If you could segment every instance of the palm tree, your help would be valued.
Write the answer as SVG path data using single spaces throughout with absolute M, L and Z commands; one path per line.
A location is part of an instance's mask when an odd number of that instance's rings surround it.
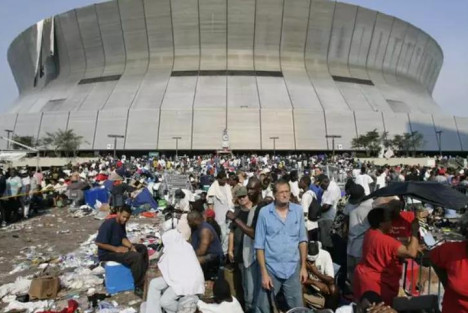
M 51 133 L 47 132 L 45 137 L 41 140 L 43 145 L 46 146 L 52 145 L 56 154 L 61 155 L 62 151 L 68 157 L 70 153 L 73 153 L 73 156 L 76 156 L 76 152 L 79 148 L 83 141 L 83 137 L 76 134 L 73 129 L 65 130 L 58 129 L 55 133 Z
M 30 147 L 34 147 L 36 144 L 35 138 L 32 136 L 18 136 L 16 135 L 11 139 L 17 142 Z M 13 143 L 12 145 L 13 149 L 15 149 L 24 150 L 25 148 L 19 145 Z

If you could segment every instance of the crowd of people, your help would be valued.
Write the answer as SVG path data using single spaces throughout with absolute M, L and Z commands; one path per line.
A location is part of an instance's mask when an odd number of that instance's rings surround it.
M 180 312 L 182 308 L 197 308 L 201 312 L 250 312 L 269 313 L 273 310 L 284 311 L 290 308 L 305 307 L 328 312 L 393 312 L 394 299 L 400 295 L 404 264 L 426 255 L 444 286 L 443 313 L 468 312 L 468 216 L 464 215 L 459 224 L 464 240 L 446 243 L 427 249 L 421 237 L 420 224 L 437 219 L 438 209 L 400 197 L 365 198 L 372 192 L 394 182 L 411 181 L 433 181 L 451 186 L 463 193 L 468 185 L 468 169 L 441 166 L 377 166 L 355 160 L 347 155 L 331 160 L 324 155 L 313 156 L 302 154 L 285 156 L 255 155 L 206 155 L 173 159 L 168 157 L 107 159 L 46 171 L 10 170 L 6 176 L 0 171 L 0 194 L 6 195 L 1 202 L 3 223 L 21 213 L 26 219 L 33 205 L 33 197 L 39 197 L 50 206 L 66 203 L 74 191 L 108 183 L 112 207 L 117 216 L 107 220 L 100 226 L 96 242 L 99 248 L 98 256 L 101 261 L 115 261 L 130 266 L 138 293 L 142 291 L 148 266 L 148 256 L 145 246 L 129 242 L 125 227 L 133 212 L 126 199 L 142 188 L 149 188 L 157 199 L 165 199 L 173 205 L 160 212 L 166 217 L 162 227 L 163 253 L 158 264 L 161 276 L 150 281 L 147 300 L 142 308 L 148 313 Z M 187 176 L 189 186 L 167 193 L 158 188 L 168 172 L 182 173 Z M 214 281 L 212 304 L 197 299 L 205 293 L 205 281 Z M 226 282 L 224 273 L 229 268 L 234 274 L 234 289 Z M 15 214 L 9 212 L 11 207 L 16 207 Z

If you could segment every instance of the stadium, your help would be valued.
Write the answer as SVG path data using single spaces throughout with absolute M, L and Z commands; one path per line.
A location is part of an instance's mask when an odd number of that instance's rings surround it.
M 437 132 L 443 131 L 442 151 L 468 151 L 468 118 L 445 115 L 431 96 L 443 63 L 443 53 L 437 42 L 422 30 L 398 18 L 364 8 L 344 3 L 321 0 L 119 0 L 101 3 L 77 9 L 45 19 L 27 29 L 14 40 L 9 48 L 8 59 L 20 94 L 16 102 L 7 113 L 0 115 L 0 124 L 18 135 L 39 138 L 58 129 L 72 129 L 87 141 L 79 148 L 85 151 L 107 150 L 113 142 L 109 135 L 125 136 L 118 144 L 118 150 L 176 150 L 217 150 L 228 140 L 231 150 L 276 150 L 321 151 L 333 149 L 331 136 L 342 136 L 335 140 L 335 149 L 351 150 L 351 139 L 374 129 L 392 135 L 415 131 L 423 134 L 425 142 L 421 150 L 438 151 Z

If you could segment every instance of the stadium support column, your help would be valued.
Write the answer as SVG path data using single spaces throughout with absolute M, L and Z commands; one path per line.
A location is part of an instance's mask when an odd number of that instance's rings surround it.
M 439 150 L 439 156 L 442 157 L 442 135 L 443 131 L 441 130 L 437 130 L 436 132 L 438 148 Z

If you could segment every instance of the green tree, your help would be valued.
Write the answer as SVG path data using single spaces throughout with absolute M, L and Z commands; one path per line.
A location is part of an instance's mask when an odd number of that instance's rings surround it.
M 377 129 L 373 129 L 375 130 L 370 131 L 365 134 L 359 136 L 352 139 L 351 145 L 353 149 L 363 149 L 366 151 L 366 155 L 368 156 L 377 154 L 380 148 L 381 136 L 378 132 Z
M 412 146 L 415 151 L 421 149 L 425 144 L 424 135 L 416 131 L 414 131 L 413 133 L 412 131 L 411 142 Z
M 41 139 L 42 146 L 48 147 L 52 146 L 57 156 L 61 156 L 63 152 L 67 158 L 72 152 L 74 157 L 76 156 L 76 152 L 84 141 L 82 136 L 76 135 L 73 129 L 67 130 L 62 130 L 60 129 L 53 133 L 47 132 L 45 137 Z
M 34 147 L 36 145 L 36 141 L 34 137 L 32 136 L 22 136 L 14 135 L 11 139 L 17 142 L 30 147 Z M 27 150 L 27 149 L 19 145 L 12 143 L 12 145 L 11 145 L 13 149 L 23 150 Z
M 423 147 L 425 142 L 422 134 L 416 131 L 412 132 L 407 132 L 400 135 L 395 135 L 392 141 L 392 146 L 401 152 L 404 152 L 406 156 L 409 156 L 412 151 L 411 155 L 415 156 L 417 150 Z

